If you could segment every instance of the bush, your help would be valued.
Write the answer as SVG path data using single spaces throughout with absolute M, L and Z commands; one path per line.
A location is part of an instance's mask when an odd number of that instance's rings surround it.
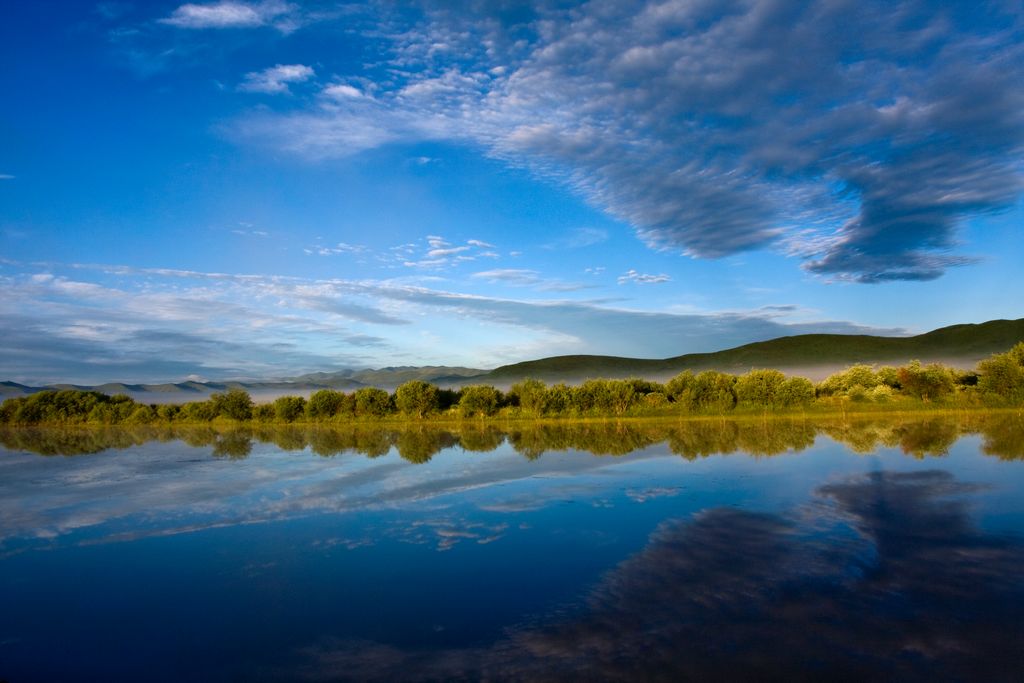
M 566 413 L 571 410 L 573 403 L 572 389 L 564 383 L 558 383 L 548 388 L 545 393 L 543 401 L 542 414 L 549 414 L 554 415 Z
M 919 361 L 915 360 L 899 369 L 899 381 L 905 393 L 926 401 L 934 400 L 952 393 L 955 389 L 955 378 L 951 369 L 940 364 L 933 363 L 923 367 Z
M 785 380 L 780 386 L 777 393 L 777 397 L 778 405 L 786 407 L 801 407 L 809 404 L 815 399 L 815 389 L 813 384 L 809 379 L 802 377 L 792 377 Z
M 156 412 L 151 407 L 144 405 L 140 405 L 129 415 L 127 422 L 130 424 L 147 424 L 153 422 L 157 416 Z
M 379 417 L 387 416 L 392 410 L 392 402 L 390 394 L 383 390 L 373 387 L 364 387 L 357 390 L 354 394 L 356 414 L 360 416 Z
M 157 409 L 157 416 L 161 419 L 167 421 L 172 421 L 177 418 L 181 410 L 180 406 L 172 404 L 162 404 Z
M 210 400 L 201 402 L 190 402 L 183 405 L 180 414 L 186 421 L 200 422 L 213 420 L 218 414 L 216 409 Z
M 253 418 L 258 421 L 265 422 L 272 422 L 276 417 L 275 405 L 269 404 L 262 404 L 254 407 L 253 412 Z
M 500 406 L 501 394 L 496 388 L 484 385 L 476 385 L 463 388 L 459 403 L 460 412 L 465 416 L 471 416 L 475 415 L 488 416 L 495 414 Z
M 437 410 L 440 405 L 438 388 L 422 380 L 411 380 L 399 386 L 395 391 L 394 402 L 398 410 L 407 415 L 422 417 L 429 413 Z
M 753 370 L 738 378 L 735 383 L 735 392 L 738 404 L 769 409 L 780 403 L 778 394 L 786 379 L 783 373 L 777 370 L 767 369 Z
M 845 395 L 850 395 L 857 386 L 861 389 L 855 392 L 862 400 L 867 391 L 879 385 L 882 381 L 877 373 L 868 365 L 859 364 L 850 367 L 845 370 L 831 375 L 821 382 L 817 388 L 817 393 L 822 396 Z
M 513 385 L 508 393 L 509 401 L 523 410 L 536 414 L 541 414 L 545 409 L 547 387 L 543 382 L 535 379 L 527 379 Z
M 693 404 L 697 409 L 707 411 L 722 411 L 731 410 L 735 407 L 736 399 L 734 388 L 736 377 L 732 375 L 715 371 L 705 371 L 700 373 L 694 378 L 693 397 Z
M 345 400 L 345 394 L 334 390 L 326 389 L 315 391 L 311 396 L 306 405 L 306 412 L 309 418 L 315 420 L 319 420 L 331 418 L 339 412 Z
M 996 354 L 978 364 L 979 376 L 978 387 L 984 395 L 996 397 L 1013 402 L 1024 401 L 1024 368 L 1016 359 L 1014 355 L 1009 353 Z M 1018 344 L 1015 348 L 1020 347 L 1024 348 L 1024 344 Z
M 211 395 L 210 400 L 216 415 L 242 421 L 251 419 L 253 404 L 251 397 L 245 390 L 234 388 L 224 393 L 216 393 Z
M 285 422 L 293 422 L 305 413 L 306 401 L 304 398 L 296 396 L 280 396 L 273 403 L 274 412 L 277 420 Z
M 695 394 L 696 381 L 694 375 L 691 371 L 687 370 L 678 374 L 667 383 L 665 388 L 667 396 L 674 402 L 679 404 L 686 409 L 690 410 L 696 407 Z

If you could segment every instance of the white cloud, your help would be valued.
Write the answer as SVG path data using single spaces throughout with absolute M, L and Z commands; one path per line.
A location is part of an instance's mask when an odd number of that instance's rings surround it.
M 515 285 L 534 285 L 541 281 L 540 275 L 536 270 L 522 269 L 491 269 L 493 270 L 483 271 L 472 274 L 471 278 L 502 282 Z
M 222 0 L 221 2 L 205 4 L 190 3 L 179 6 L 170 16 L 159 21 L 165 24 L 186 29 L 252 28 L 266 25 L 296 9 L 292 4 L 271 0 L 255 4 L 239 2 L 232 0 Z
M 286 376 L 342 366 L 452 364 L 486 367 L 560 353 L 588 353 L 656 357 L 719 349 L 781 336 L 811 332 L 876 333 L 880 331 L 843 322 L 806 320 L 797 323 L 780 321 L 780 307 L 750 311 L 658 312 L 614 307 L 607 302 L 469 295 L 397 280 L 316 279 L 109 266 L 52 264 L 43 271 L 35 269 L 1 280 L 7 295 L 0 300 L 0 378 L 33 383 L 56 381 L 167 380 L 195 373 L 214 378 Z M 477 273 L 476 280 L 502 281 L 543 291 L 560 291 L 577 285 L 548 281 L 526 269 L 498 269 Z M 425 345 L 423 333 L 440 339 Z
M 334 84 L 326 87 L 321 91 L 323 95 L 333 99 L 342 100 L 352 98 L 359 98 L 364 96 L 364 93 L 357 88 L 346 84 Z
M 671 281 L 671 277 L 665 274 L 660 274 L 656 275 L 640 273 L 634 269 L 631 269 L 624 274 L 618 277 L 617 281 L 619 285 L 630 283 L 641 284 L 657 284 Z
M 256 92 L 270 94 L 281 94 L 290 93 L 289 84 L 307 81 L 316 74 L 310 66 L 298 64 L 284 65 L 279 64 L 261 71 L 246 74 L 243 81 L 238 87 L 239 91 L 250 92 Z
M 9 174 L 0 174 L 0 180 L 11 180 L 16 178 L 16 176 Z
M 321 245 L 305 248 L 304 252 L 308 254 L 315 254 L 323 256 L 327 256 L 345 253 L 353 254 L 356 253 L 363 253 L 367 251 L 367 247 L 360 245 L 354 245 L 343 242 L 339 242 L 334 247 L 321 246 Z

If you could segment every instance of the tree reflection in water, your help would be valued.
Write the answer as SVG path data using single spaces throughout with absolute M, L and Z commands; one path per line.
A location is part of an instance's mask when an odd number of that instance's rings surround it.
M 285 452 L 308 449 L 324 458 L 350 452 L 377 458 L 395 449 L 400 456 L 413 463 L 425 463 L 442 450 L 456 446 L 470 452 L 490 452 L 505 444 L 532 461 L 551 451 L 579 451 L 599 455 L 619 456 L 664 443 L 671 452 L 690 460 L 717 455 L 741 452 L 754 456 L 770 456 L 807 449 L 821 434 L 842 443 L 857 453 L 871 453 L 882 447 L 898 448 L 916 458 L 943 456 L 962 435 L 982 434 L 984 453 L 1007 459 L 1024 459 L 1024 415 L 992 413 L 959 416 L 889 417 L 854 420 L 803 420 L 783 419 L 747 420 L 713 419 L 680 422 L 652 421 L 552 422 L 497 424 L 468 423 L 451 426 L 425 424 L 391 425 L 300 426 L 296 425 L 219 428 L 207 425 L 197 426 L 74 428 L 38 427 L 0 428 L 0 446 L 45 455 L 79 455 L 132 447 L 154 440 L 165 441 L 180 440 L 192 447 L 212 447 L 215 457 L 245 458 L 251 451 L 252 440 L 272 444 Z

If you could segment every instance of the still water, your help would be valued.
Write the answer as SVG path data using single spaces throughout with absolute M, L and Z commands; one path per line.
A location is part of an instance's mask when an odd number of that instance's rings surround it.
M 559 424 L 533 428 L 469 426 L 456 429 L 0 431 L 0 681 L 548 680 L 1024 680 L 1024 419 L 1019 414 L 898 421 L 828 422 L 783 421 Z

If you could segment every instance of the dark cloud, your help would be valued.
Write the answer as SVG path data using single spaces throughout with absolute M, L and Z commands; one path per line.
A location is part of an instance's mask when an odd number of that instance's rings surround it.
M 945 254 L 956 246 L 955 229 L 961 218 L 1009 206 L 1021 191 L 1020 154 L 1024 140 L 1024 79 L 1019 18 L 990 3 L 868 3 L 830 2 L 799 5 L 779 0 L 701 3 L 651 2 L 638 12 L 633 3 L 593 3 L 576 12 L 523 66 L 508 84 L 513 95 L 539 97 L 541 90 L 573 114 L 584 134 L 570 135 L 565 126 L 549 127 L 516 143 L 517 149 L 555 158 L 572 169 L 582 189 L 614 213 L 632 222 L 649 241 L 712 257 L 773 243 L 787 226 L 806 227 L 806 221 L 830 214 L 847 199 L 854 210 L 819 257 L 807 263 L 812 271 L 869 281 L 931 278 L 966 259 Z M 806 183 L 826 185 L 812 201 L 794 191 Z
M 565 182 L 595 204 L 634 226 L 647 243 L 712 258 L 770 246 L 803 257 L 806 269 L 825 276 L 864 282 L 933 279 L 950 267 L 974 262 L 958 251 L 957 229 L 965 219 L 1011 207 L 1022 190 L 1021 152 L 1024 147 L 1024 17 L 1015 3 L 846 1 L 727 0 L 723 2 L 595 0 L 579 6 L 540 2 L 525 8 L 500 2 L 467 2 L 454 9 L 432 5 L 392 35 L 396 80 L 380 83 L 371 112 L 365 103 L 243 122 L 239 134 L 268 137 L 287 148 L 312 155 L 347 154 L 389 142 L 427 138 L 470 140 L 493 154 Z

